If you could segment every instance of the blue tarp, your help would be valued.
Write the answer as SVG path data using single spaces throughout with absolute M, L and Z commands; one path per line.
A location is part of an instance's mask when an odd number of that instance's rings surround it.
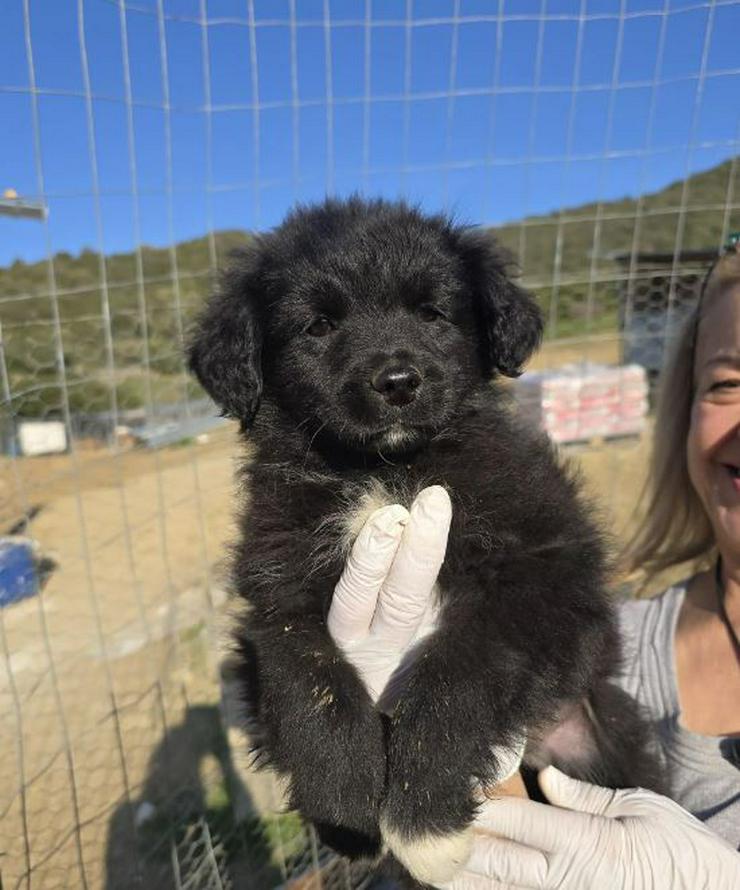
M 39 581 L 37 567 L 33 547 L 30 541 L 12 537 L 1 537 L 0 542 L 0 608 L 38 593 L 39 587 Z

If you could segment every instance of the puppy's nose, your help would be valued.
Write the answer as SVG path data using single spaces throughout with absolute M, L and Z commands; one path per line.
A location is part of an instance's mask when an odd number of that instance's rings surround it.
M 416 393 L 422 382 L 421 373 L 413 366 L 402 367 L 396 366 L 390 366 L 380 370 L 372 377 L 371 382 L 374 389 L 383 395 L 384 399 L 390 404 L 396 406 L 406 405 L 415 399 Z

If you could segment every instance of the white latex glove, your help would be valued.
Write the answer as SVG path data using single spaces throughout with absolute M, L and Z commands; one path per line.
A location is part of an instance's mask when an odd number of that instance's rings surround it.
M 328 629 L 335 642 L 358 671 L 374 702 L 378 701 L 389 680 L 413 645 L 434 627 L 437 605 L 434 595 L 434 586 L 444 558 L 451 517 L 451 504 L 447 493 L 441 486 L 431 486 L 421 491 L 408 511 L 400 505 L 391 505 L 375 511 L 366 522 L 354 544 L 334 593 L 328 616 Z
M 737 890 L 740 886 L 740 854 L 673 801 L 645 789 L 610 790 L 572 779 L 550 766 L 540 774 L 540 786 L 553 806 L 512 797 L 488 801 L 482 806 L 474 825 L 476 835 L 472 853 L 463 871 L 450 883 L 443 885 L 444 890 L 612 890 Z

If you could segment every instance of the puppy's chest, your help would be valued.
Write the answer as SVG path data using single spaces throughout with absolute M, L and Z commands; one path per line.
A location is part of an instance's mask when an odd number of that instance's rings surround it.
M 310 517 L 292 516 L 291 525 L 304 527 L 306 551 L 289 547 L 285 538 L 280 548 L 281 574 L 301 575 L 312 591 L 323 599 L 327 590 L 338 581 L 352 547 L 362 528 L 375 511 L 392 504 L 400 504 L 408 509 L 419 491 L 426 486 L 410 481 L 390 481 L 372 477 L 359 480 L 344 480 L 333 490 L 325 489 L 321 500 L 316 491 L 311 498 L 314 504 L 323 500 L 323 511 Z
M 364 525 L 373 513 L 383 507 L 393 504 L 399 504 L 409 509 L 415 497 L 424 486 L 415 481 L 391 481 L 372 477 L 364 481 L 348 483 L 343 488 L 341 498 L 342 508 L 329 518 L 327 530 L 337 536 L 340 546 L 345 550 L 349 549 Z
M 409 510 L 417 494 L 426 486 L 420 482 L 409 481 L 390 483 L 373 478 L 363 484 L 350 487 L 346 494 L 348 506 L 342 516 L 338 518 L 336 531 L 341 537 L 341 546 L 346 553 L 365 524 L 375 511 L 391 504 L 400 504 Z M 437 608 L 428 608 L 414 638 L 416 642 L 431 634 L 439 624 L 439 613 Z M 438 580 L 432 588 L 431 603 L 439 604 L 444 600 L 445 594 L 442 586 Z
M 377 510 L 396 503 L 410 510 L 418 494 L 430 485 L 442 485 L 448 492 L 453 502 L 453 517 L 447 544 L 447 554 L 461 554 L 465 547 L 474 543 L 487 547 L 494 544 L 500 546 L 503 542 L 500 518 L 463 486 L 462 489 L 448 478 L 440 478 L 440 474 L 419 473 L 409 477 L 384 478 L 373 476 L 362 480 L 346 481 L 341 487 L 339 495 L 322 519 L 317 530 L 319 537 L 324 539 L 324 546 L 346 555 L 365 524 Z

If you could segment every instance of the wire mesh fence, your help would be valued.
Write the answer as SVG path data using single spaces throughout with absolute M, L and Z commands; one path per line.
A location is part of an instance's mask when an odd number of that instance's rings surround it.
M 549 331 L 538 365 L 635 361 L 657 373 L 673 317 L 692 300 L 705 263 L 740 222 L 740 118 L 738 114 L 740 3 L 661 0 L 232 0 L 9 0 L 2 12 L 7 51 L 0 63 L 0 106 L 5 127 L 0 167 L 13 187 L 0 202 L 3 250 L 0 272 L 0 529 L 34 556 L 33 590 L 0 606 L 0 865 L 3 888 L 141 887 L 360 890 L 376 879 L 363 867 L 332 857 L 294 813 L 285 812 L 278 783 L 251 770 L 216 641 L 225 599 L 219 565 L 229 533 L 235 435 L 184 371 L 183 334 L 226 254 L 252 232 L 273 225 L 293 202 L 355 191 L 407 198 L 499 230 L 545 309 Z M 639 487 L 645 437 L 578 452 L 594 491 L 621 528 Z

